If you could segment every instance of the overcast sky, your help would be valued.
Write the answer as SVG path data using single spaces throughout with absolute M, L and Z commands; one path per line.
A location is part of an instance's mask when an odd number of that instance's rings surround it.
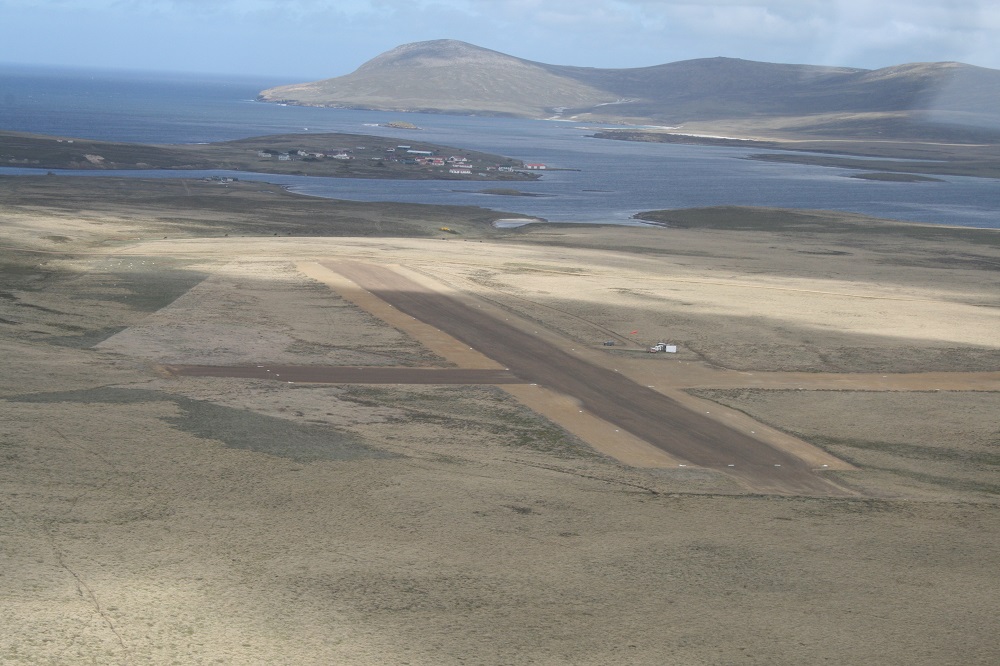
M 440 38 L 457 39 L 526 59 L 550 63 L 608 68 L 645 66 L 695 58 L 721 56 L 773 62 L 877 68 L 908 62 L 955 60 L 1000 70 L 1000 3 L 996 0 L 69 0 L 0 0 L 0 63 L 40 64 L 253 75 L 292 82 L 346 75 L 366 61 L 400 44 Z

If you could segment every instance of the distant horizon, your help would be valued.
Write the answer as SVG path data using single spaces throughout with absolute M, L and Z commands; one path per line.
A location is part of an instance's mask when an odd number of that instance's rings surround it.
M 0 0 L 0 62 L 28 65 L 251 76 L 305 82 L 348 74 L 375 56 L 403 44 L 448 38 L 539 63 L 608 69 L 629 69 L 720 56 L 769 63 L 843 67 L 873 70 L 906 63 L 955 62 L 1000 70 L 1000 51 L 995 47 L 1000 31 L 1000 5 L 990 0 L 883 0 L 831 0 L 822 3 L 797 0 L 591 0 L 301 0 L 158 0 L 147 2 L 104 0 L 72 3 L 61 0 Z
M 259 75 L 255 74 L 219 71 L 177 70 L 141 68 L 117 66 L 108 66 L 38 63 L 10 62 L 0 61 L 0 68 L 19 69 L 34 69 L 52 72 L 98 72 L 125 76 L 150 74 L 162 77 L 180 76 L 187 77 L 193 76 L 208 79 L 215 78 L 233 80 L 243 79 L 249 81 L 259 81 L 266 80 L 285 81 L 288 77 L 264 74 Z
M 160 69 L 148 67 L 37 62 L 0 61 L 0 67 L 33 69 L 56 71 L 104 72 L 109 74 L 132 75 L 150 74 L 164 77 L 175 76 L 195 76 L 207 78 L 244 79 L 248 81 L 267 82 L 277 84 L 287 84 L 333 78 L 350 74 L 363 64 L 397 47 L 375 53 L 348 70 L 321 76 L 263 73 L 257 74 L 253 73 L 217 70 L 173 69 Z M 704 60 L 718 58 L 775 64 L 798 65 L 821 67 L 837 67 L 866 70 L 871 71 L 908 64 L 938 62 L 957 62 L 964 65 L 1000 70 L 1000 67 L 987 67 L 964 61 L 944 60 L 934 61 L 930 60 L 895 62 L 878 67 L 858 67 L 853 65 L 803 62 L 785 62 L 761 60 L 735 56 L 703 56 L 653 63 L 631 67 L 595 67 L 566 62 L 555 62 L 535 61 L 543 64 L 576 67 L 589 67 L 595 69 L 637 69 L 693 60 Z M 525 60 L 531 60 L 513 53 L 504 54 Z M 410 42 L 403 42 L 396 46 L 401 46 Z M 489 48 L 476 44 L 472 44 L 481 48 Z

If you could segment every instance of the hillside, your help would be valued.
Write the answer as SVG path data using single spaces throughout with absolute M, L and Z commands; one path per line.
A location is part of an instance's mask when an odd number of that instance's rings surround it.
M 615 101 L 615 94 L 552 70 L 549 66 L 520 59 L 452 40 L 441 40 L 400 46 L 367 62 L 350 75 L 320 81 L 273 88 L 262 92 L 260 99 L 308 105 L 404 111 L 417 111 L 531 117 L 549 117 L 557 107 L 592 108 L 600 104 Z
M 731 58 L 696 59 L 643 68 L 611 69 L 573 67 L 532 62 L 451 39 L 407 44 L 376 57 L 346 76 L 268 89 L 260 93 L 260 100 L 315 106 L 580 120 L 699 127 L 705 124 L 746 130 L 825 136 L 944 139 L 978 142 L 1000 140 L 1000 71 L 951 62 L 905 64 L 876 70 L 757 62 Z

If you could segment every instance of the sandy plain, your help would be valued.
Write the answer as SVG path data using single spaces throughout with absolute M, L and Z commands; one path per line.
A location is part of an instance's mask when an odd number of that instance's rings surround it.
M 989 664 L 1000 658 L 997 633 L 1000 431 L 1000 249 L 992 236 L 891 231 L 865 219 L 831 232 L 817 213 L 811 225 L 629 229 L 543 226 L 496 231 L 481 211 L 359 209 L 351 204 L 298 199 L 277 191 L 190 183 L 186 198 L 107 184 L 98 201 L 72 184 L 1 182 L 4 268 L 0 448 L 3 477 L 0 661 L 4 663 L 465 664 Z M 722 471 L 689 466 L 577 409 L 566 397 L 518 385 L 381 384 L 190 376 L 169 371 L 177 366 L 353 367 L 502 370 L 501 366 L 442 332 L 404 316 L 330 268 L 343 260 L 376 264 L 529 328 L 536 335 L 820 466 L 852 497 L 762 493 Z M 680 345 L 678 355 L 648 355 L 641 349 L 661 339 Z M 716 211 L 723 218 L 752 219 L 756 211 Z M 311 215 L 326 232 L 302 237 Z M 393 237 L 359 237 L 377 224 Z M 460 233 L 440 237 L 442 220 Z

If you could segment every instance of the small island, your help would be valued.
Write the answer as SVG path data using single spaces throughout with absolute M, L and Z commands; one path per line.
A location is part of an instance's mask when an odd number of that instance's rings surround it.
M 397 129 L 416 130 L 421 130 L 422 128 L 409 122 L 403 121 L 394 121 L 378 125 L 382 127 Z
M 539 197 L 550 196 L 545 194 L 526 192 L 508 188 L 490 188 L 488 189 L 481 190 L 477 193 L 481 194 L 499 196 L 535 197 Z
M 875 172 L 867 173 L 853 174 L 847 177 L 858 179 L 887 182 L 905 182 L 909 183 L 916 182 L 947 182 L 942 179 L 908 173 L 898 173 Z

